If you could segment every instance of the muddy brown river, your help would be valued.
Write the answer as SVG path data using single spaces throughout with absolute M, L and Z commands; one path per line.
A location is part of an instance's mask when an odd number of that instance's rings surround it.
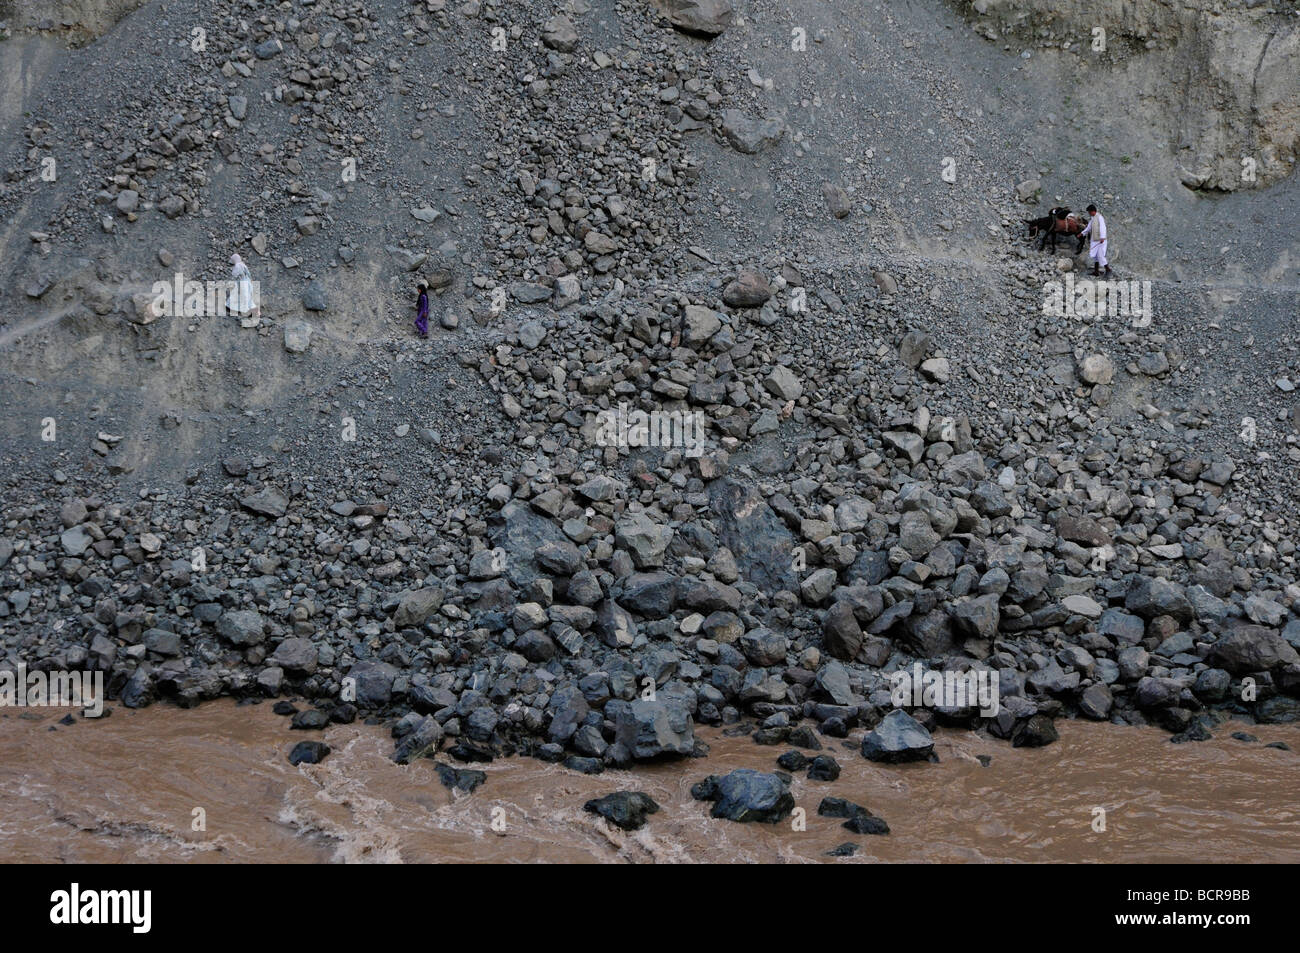
M 1300 858 L 1300 727 L 1226 723 L 1212 741 L 1175 745 L 1164 731 L 1060 720 L 1060 742 L 1043 749 L 1023 749 L 965 732 L 941 732 L 935 737 L 940 764 L 875 765 L 858 754 L 859 735 L 827 745 L 844 769 L 836 782 L 814 782 L 796 773 L 792 791 L 807 823 L 741 824 L 708 817 L 709 804 L 693 801 L 688 788 L 706 775 L 744 766 L 769 771 L 786 747 L 764 747 L 705 728 L 697 732 L 711 747 L 710 757 L 589 776 L 521 757 L 480 765 L 488 780 L 471 795 L 453 794 L 439 783 L 431 761 L 401 767 L 388 760 L 394 745 L 385 729 L 361 724 L 295 732 L 269 706 L 220 701 L 192 709 L 115 710 L 110 718 L 58 727 L 59 711 L 0 711 L 0 856 L 9 862 L 295 862 L 833 862 L 1299 862 Z M 581 809 L 585 800 L 617 790 L 645 790 L 663 807 L 640 831 L 625 833 Z M 887 836 L 856 836 L 815 811 L 827 794 L 849 798 L 884 818 L 893 831 Z M 323 736 L 334 751 L 321 765 L 292 767 L 286 755 L 296 741 Z M 846 841 L 861 845 L 855 857 L 829 858 L 824 852 Z M 1247 744 L 1229 737 L 1235 729 L 1251 731 L 1260 741 Z M 1286 741 L 1295 751 L 1264 747 L 1269 741 Z

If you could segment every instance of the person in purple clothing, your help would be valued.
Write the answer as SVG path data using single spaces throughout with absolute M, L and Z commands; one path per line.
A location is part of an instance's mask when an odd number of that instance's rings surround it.
M 417 314 L 415 324 L 418 334 L 423 338 L 428 336 L 429 305 L 427 292 L 428 284 L 422 280 L 418 282 Z

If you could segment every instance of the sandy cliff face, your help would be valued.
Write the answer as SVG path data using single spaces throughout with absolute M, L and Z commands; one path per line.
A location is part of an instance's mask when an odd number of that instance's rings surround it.
M 88 40 L 102 35 L 110 29 L 123 17 L 144 5 L 147 0 L 0 0 L 0 20 L 8 20 L 11 28 L 66 32 L 73 40 Z
M 1098 83 L 1104 108 L 1144 112 L 1166 130 L 1185 185 L 1194 189 L 1230 191 L 1269 183 L 1292 173 L 1300 145 L 1300 18 L 1294 2 L 1215 2 L 1211 0 L 1051 0 L 962 0 L 977 30 L 990 39 L 1014 38 L 1019 42 L 1064 52 L 1066 69 L 1079 69 L 1080 82 Z M 1104 80 L 1095 68 L 1106 63 L 1120 68 Z M 1105 50 L 1094 49 L 1095 30 L 1105 30 Z

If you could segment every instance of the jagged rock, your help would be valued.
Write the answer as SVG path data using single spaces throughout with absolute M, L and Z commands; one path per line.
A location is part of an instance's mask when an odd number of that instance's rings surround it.
M 689 712 L 679 702 L 660 700 L 652 701 L 639 698 L 631 702 L 620 705 L 615 715 L 615 743 L 623 745 L 634 760 L 643 761 L 672 755 L 685 756 L 693 753 L 695 745 L 693 726 Z
M 684 32 L 711 37 L 721 34 L 731 23 L 733 8 L 731 0 L 654 0 L 654 4 L 669 20 L 678 29 Z
M 830 213 L 837 219 L 843 219 L 851 213 L 851 203 L 847 192 L 841 187 L 833 183 L 823 183 L 823 195 Z
M 655 568 L 663 565 L 665 553 L 672 538 L 673 533 L 672 528 L 655 523 L 644 512 L 630 515 L 619 522 L 616 528 L 616 544 L 629 552 L 635 565 L 639 568 Z
M 313 326 L 308 322 L 299 320 L 287 322 L 284 329 L 284 349 L 291 353 L 302 353 L 308 350 L 313 332 Z
M 691 788 L 691 794 L 696 800 L 713 801 L 711 817 L 739 822 L 777 823 L 789 815 L 794 807 L 794 800 L 785 782 L 778 775 L 746 769 L 737 769 L 724 776 L 711 775 Z
M 612 648 L 620 648 L 632 645 L 637 635 L 637 624 L 631 614 L 613 600 L 608 599 L 603 601 L 597 609 L 594 626 L 595 631 L 604 644 Z
M 401 596 L 393 618 L 394 624 L 401 628 L 418 626 L 429 620 L 444 603 L 444 591 L 438 587 L 425 587 L 420 589 L 405 591 Z
M 862 648 L 863 634 L 852 607 L 847 602 L 841 601 L 835 603 L 827 612 L 823 621 L 823 648 L 835 658 L 847 661 L 855 659 Z
M 544 45 L 562 52 L 572 52 L 577 46 L 579 37 L 575 25 L 564 15 L 554 15 L 543 26 L 542 34 Z
M 792 591 L 797 587 L 791 567 L 794 538 L 757 490 L 729 478 L 723 478 L 712 483 L 709 488 L 709 506 L 714 516 L 719 542 L 735 554 L 738 566 L 745 580 L 767 592 Z
M 1132 582 L 1125 600 L 1125 608 L 1129 611 L 1148 619 L 1161 615 L 1168 615 L 1184 623 L 1190 621 L 1192 616 L 1191 604 L 1183 587 L 1175 583 L 1157 577 L 1137 576 Z
M 584 810 L 601 816 L 623 830 L 638 830 L 644 826 L 648 815 L 660 812 L 660 806 L 648 795 L 642 792 L 618 791 L 596 799 L 588 800 L 584 805 Z
M 291 751 L 288 757 L 289 763 L 294 766 L 305 764 L 313 765 L 321 763 L 331 752 L 330 746 L 322 741 L 311 740 L 298 742 Z
M 285 515 L 288 509 L 289 501 L 288 497 L 276 487 L 268 485 L 259 491 L 241 499 L 240 505 L 244 508 L 260 515 L 277 519 Z
M 435 753 L 442 742 L 444 735 L 443 727 L 433 715 L 425 715 L 416 728 L 400 740 L 391 759 L 398 764 L 408 764 L 422 757 L 428 757 Z
M 1036 714 L 1018 724 L 1012 735 L 1012 741 L 1013 747 L 1042 747 L 1059 740 L 1059 735 L 1051 718 L 1041 714 Z
M 393 687 L 399 673 L 396 667 L 386 662 L 381 662 L 364 660 L 356 662 L 347 673 L 346 677 L 351 683 L 355 692 L 355 701 L 358 706 L 365 708 L 379 708 L 388 704 L 392 697 Z
M 933 752 L 933 740 L 929 732 L 913 718 L 898 708 L 889 712 L 873 730 L 866 735 L 862 743 L 862 755 L 869 760 L 886 763 L 899 763 L 912 761 L 929 760 Z
M 303 306 L 306 310 L 319 312 L 328 310 L 329 304 L 328 293 L 322 281 L 312 280 L 304 291 L 302 299 Z
M 316 671 L 319 657 L 319 651 L 316 645 L 309 639 L 301 637 L 291 637 L 283 640 L 268 659 L 288 672 L 298 675 L 309 675 Z
M 1212 646 L 1207 660 L 1220 665 L 1234 675 L 1245 675 L 1254 672 L 1271 671 L 1286 665 L 1300 663 L 1300 654 L 1276 631 L 1255 625 L 1241 625 L 1219 637 Z
M 219 618 L 216 624 L 217 633 L 233 644 L 241 646 L 258 644 L 264 639 L 266 622 L 256 610 L 233 610 L 225 613 Z
M 773 394 L 782 400 L 797 400 L 803 393 L 803 385 L 797 376 L 788 368 L 782 365 L 776 365 L 764 382 L 766 388 Z
M 758 120 L 736 109 L 727 109 L 722 116 L 722 131 L 728 142 L 739 152 L 747 154 L 755 154 L 774 147 L 784 136 L 784 125 L 779 119 Z
M 761 273 L 753 270 L 743 270 L 723 289 L 723 300 L 729 307 L 751 308 L 760 306 L 771 297 L 772 292 L 767 280 Z

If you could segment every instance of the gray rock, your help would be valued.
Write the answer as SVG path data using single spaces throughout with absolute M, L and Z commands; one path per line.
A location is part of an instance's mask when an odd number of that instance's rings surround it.
M 830 213 L 837 219 L 843 219 L 851 213 L 851 203 L 847 192 L 841 187 L 833 183 L 823 183 L 823 195 Z
M 740 272 L 723 290 L 723 300 L 729 307 L 750 308 L 761 306 L 771 297 L 772 291 L 765 276 L 759 272 L 748 269 Z
M 746 769 L 737 769 L 724 776 L 711 775 L 691 788 L 692 796 L 698 800 L 713 801 L 711 817 L 739 822 L 777 823 L 790 815 L 794 807 L 794 800 L 785 781 L 779 775 Z
M 667 17 L 674 27 L 684 32 L 711 37 L 719 35 L 731 24 L 733 9 L 731 0 L 654 0 L 655 6 Z
M 290 353 L 303 353 L 309 349 L 312 336 L 314 329 L 311 323 L 301 320 L 293 320 L 286 323 L 283 334 L 285 350 Z
M 773 394 L 782 400 L 797 400 L 803 393 L 803 386 L 799 378 L 788 368 L 782 365 L 776 365 L 764 381 L 765 387 Z
M 635 565 L 639 568 L 652 568 L 662 566 L 667 548 L 672 539 L 673 532 L 670 527 L 655 523 L 643 512 L 638 512 L 622 518 L 616 525 L 616 542 L 619 547 L 628 551 Z
M 292 637 L 283 639 L 269 659 L 289 673 L 301 675 L 309 675 L 315 672 L 318 664 L 319 652 L 317 647 L 310 639 L 302 637 Z
M 444 599 L 444 591 L 439 587 L 424 587 L 419 589 L 409 590 L 402 593 L 393 617 L 394 624 L 400 628 L 419 626 L 432 618 L 442 606 Z
M 612 648 L 623 648 L 633 644 L 637 633 L 637 624 L 632 615 L 614 600 L 607 599 L 602 601 L 596 611 L 594 630 L 603 643 Z
M 391 759 L 398 764 L 408 764 L 422 757 L 429 757 L 436 753 L 444 738 L 444 728 L 433 715 L 425 715 L 415 729 L 404 736 L 399 742 Z
M 1124 603 L 1126 609 L 1148 619 L 1161 615 L 1168 615 L 1184 623 L 1189 622 L 1193 616 L 1191 604 L 1182 586 L 1157 577 L 1139 576 L 1133 580 Z
M 240 504 L 243 508 L 267 517 L 276 518 L 284 516 L 287 511 L 289 503 L 288 497 L 275 486 L 268 485 L 261 490 L 240 500 Z
M 640 829 L 645 825 L 648 815 L 657 813 L 661 807 L 648 795 L 642 792 L 618 791 L 597 799 L 588 800 L 584 805 L 584 810 L 600 816 L 621 829 L 630 831 Z
M 760 120 L 749 116 L 737 109 L 728 109 L 722 113 L 722 132 L 727 141 L 739 152 L 747 154 L 755 154 L 774 147 L 784 136 L 784 124 L 778 119 Z
M 791 569 L 795 539 L 756 489 L 729 478 L 715 480 L 709 487 L 709 503 L 720 543 L 732 551 L 745 580 L 769 593 L 795 590 L 797 585 Z
M 94 541 L 93 537 L 81 526 L 75 526 L 63 531 L 60 537 L 60 541 L 65 553 L 70 556 L 78 557 L 84 554 Z
M 933 739 L 928 731 L 910 716 L 901 710 L 896 709 L 889 712 L 873 730 L 867 734 L 862 743 L 862 753 L 868 760 L 886 763 L 898 763 L 912 761 L 929 760 L 933 752 Z
M 643 761 L 672 755 L 685 756 L 693 753 L 695 746 L 692 720 L 686 708 L 676 701 L 658 700 L 652 701 L 639 698 L 629 703 L 619 704 L 615 718 L 615 744 L 623 744 L 634 760 Z
M 554 15 L 543 26 L 542 37 L 545 45 L 561 52 L 572 52 L 577 46 L 579 37 L 576 28 L 568 17 L 561 15 Z
M 1300 663 L 1300 654 L 1276 631 L 1255 625 L 1241 625 L 1220 637 L 1211 647 L 1207 661 L 1218 664 L 1234 675 L 1246 675 L 1254 672 L 1271 671 L 1286 665 Z
M 1104 684 L 1095 683 L 1084 690 L 1080 698 L 1079 705 L 1080 711 L 1087 717 L 1096 720 L 1104 720 L 1108 717 L 1113 704 L 1113 697 L 1110 691 Z
M 380 708 L 387 705 L 392 699 L 393 687 L 399 673 L 396 667 L 386 662 L 363 660 L 355 663 L 347 673 L 346 678 L 351 680 L 355 693 L 355 703 L 362 708 Z
M 827 611 L 823 621 L 823 649 L 834 658 L 850 661 L 856 658 L 863 645 L 863 633 L 855 616 L 853 607 L 846 601 L 838 601 Z
M 257 610 L 232 610 L 224 613 L 217 621 L 216 628 L 218 634 L 232 643 L 239 646 L 258 644 L 263 641 L 265 633 L 265 621 Z
M 788 639 L 784 635 L 767 628 L 756 628 L 743 635 L 739 641 L 740 646 L 746 657 L 752 664 L 762 666 L 785 664 L 789 645 Z
M 326 311 L 329 306 L 328 293 L 323 282 L 317 279 L 310 282 L 304 292 L 302 298 L 303 305 L 306 310 L 318 312 Z

